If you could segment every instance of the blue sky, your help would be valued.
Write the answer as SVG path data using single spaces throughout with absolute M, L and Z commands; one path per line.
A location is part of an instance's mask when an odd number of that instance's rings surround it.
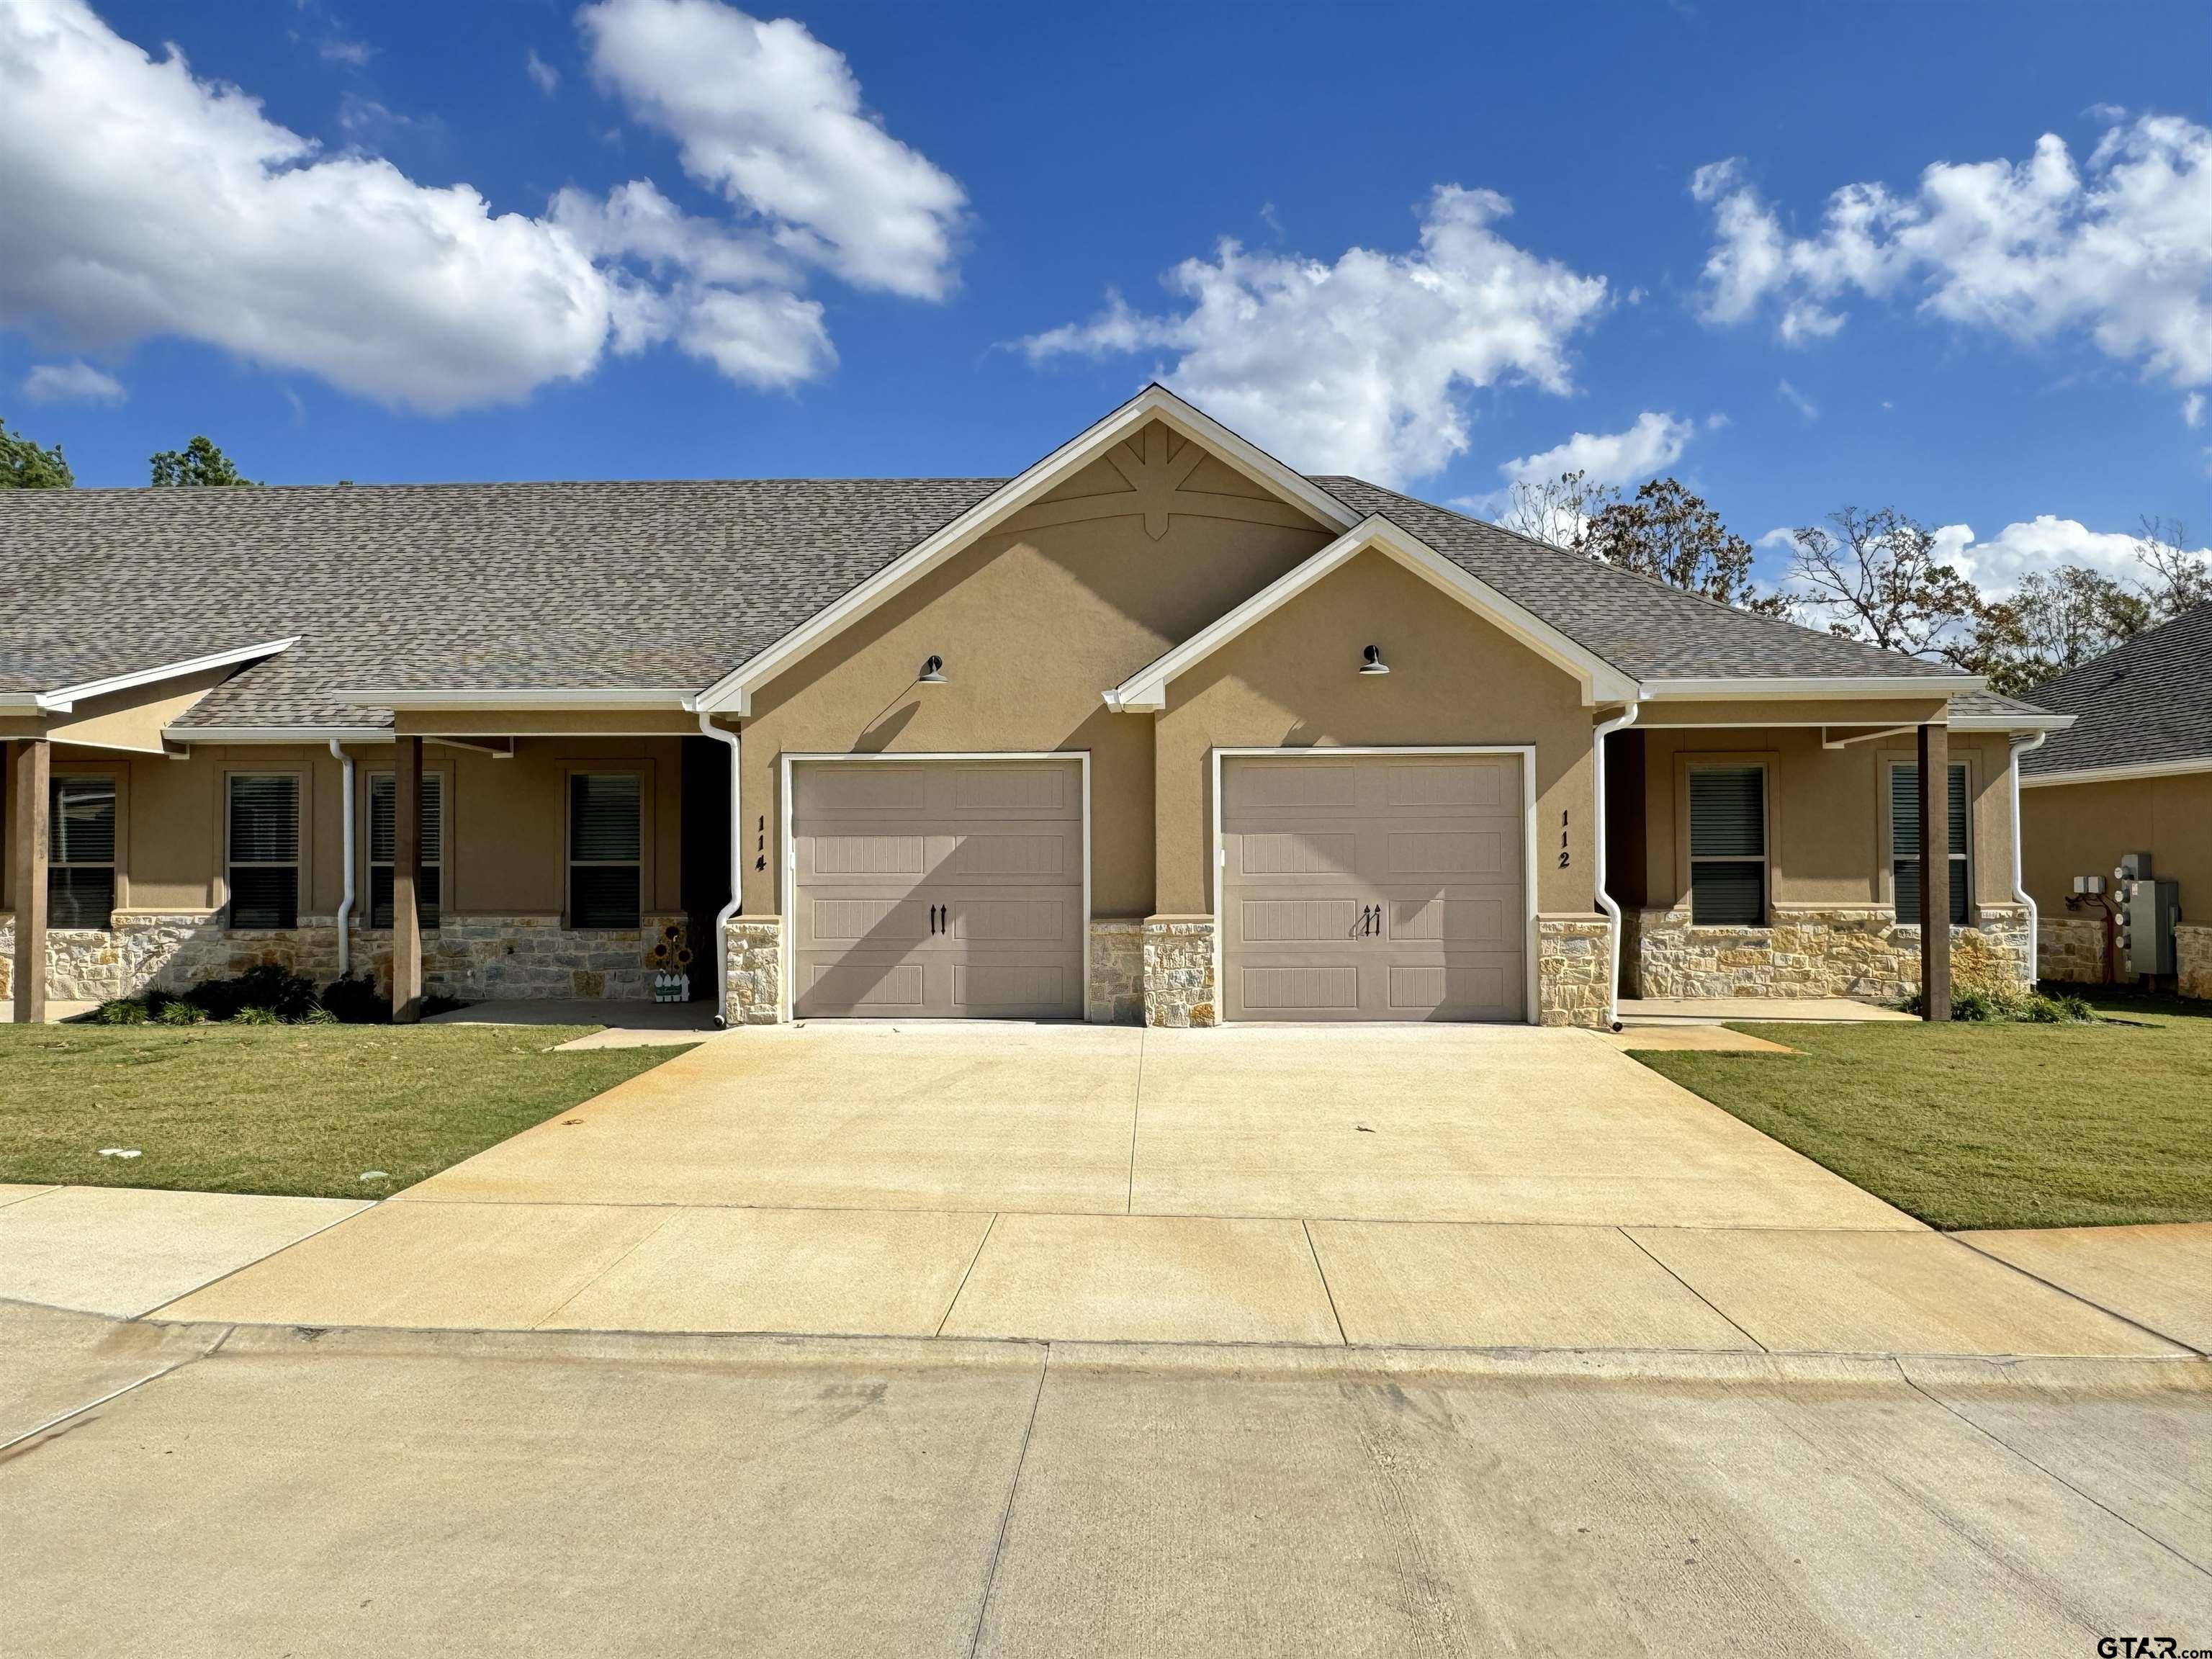
M 765 36 L 721 0 L 412 4 L 402 0 L 240 0 L 191 10 L 147 0 L 31 0 L 0 33 L 0 73 L 37 81 L 0 137 L 0 419 L 65 447 L 82 483 L 143 483 L 147 454 L 205 431 L 268 482 L 999 472 L 1018 469 L 1157 374 L 1306 469 L 1386 474 L 1428 498 L 1482 502 L 1524 461 L 1589 434 L 1581 454 L 1628 477 L 1675 471 L 1752 538 L 1853 501 L 1953 526 L 1988 581 L 2063 556 L 2112 562 L 2141 514 L 2182 518 L 2206 541 L 2212 371 L 2212 34 L 2199 5 L 1187 5 L 1164 9 L 805 4 Z M 1883 186 L 1856 239 L 1826 217 L 1833 191 Z M 638 180 L 664 212 L 653 241 L 611 208 Z M 188 208 L 203 184 L 222 202 L 215 230 Z M 278 129 L 318 147 L 270 156 Z

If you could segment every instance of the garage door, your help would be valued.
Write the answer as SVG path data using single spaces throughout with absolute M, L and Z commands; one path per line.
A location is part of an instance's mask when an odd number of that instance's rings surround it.
M 1521 1020 L 1526 1017 L 1526 920 L 1521 757 L 1317 756 L 1224 759 L 1222 782 L 1224 1015 L 1232 1020 Z
M 1076 762 L 795 763 L 793 766 L 794 1015 L 803 1018 L 1080 1018 L 1083 1006 L 1083 836 L 1081 775 Z

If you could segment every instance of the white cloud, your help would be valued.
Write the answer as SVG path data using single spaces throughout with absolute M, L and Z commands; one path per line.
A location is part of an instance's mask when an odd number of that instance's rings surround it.
M 1713 323 L 1738 324 L 1771 307 L 1783 340 L 1796 344 L 1832 336 L 1844 325 L 1844 304 L 1853 297 L 1911 297 L 1929 314 L 2033 343 L 2083 330 L 2105 355 L 2183 386 L 2212 384 L 2212 131 L 2183 117 L 2147 116 L 2112 126 L 2081 165 L 2057 136 L 2043 136 L 2027 161 L 1931 164 L 1912 191 L 1897 194 L 1881 183 L 1851 183 L 1831 195 L 1815 234 L 1794 236 L 1750 182 L 1741 160 L 1710 164 L 1692 174 L 1692 194 L 1711 209 L 1716 240 L 1705 268 L 1701 311 Z
M 80 360 L 70 362 L 33 365 L 21 385 L 22 394 L 33 403 L 73 402 L 118 404 L 127 396 L 124 386 L 112 376 Z
M 854 284 L 930 300 L 944 296 L 956 281 L 955 238 L 967 201 L 958 182 L 887 132 L 862 106 L 860 86 L 844 58 L 790 18 L 763 22 L 717 0 L 598 0 L 578 13 L 595 75 L 618 93 L 636 117 L 675 138 L 685 173 L 758 217 L 778 245 Z
M 2078 520 L 2044 514 L 2025 522 L 2014 522 L 1988 540 L 1978 539 L 1968 524 L 1946 525 L 1936 531 L 1938 554 L 1987 592 L 1998 595 L 2011 591 L 2025 574 L 2067 564 L 2084 566 L 2116 578 L 2134 579 L 2142 574 L 2136 556 L 2137 536 L 2126 532 L 2092 531 Z M 2212 562 L 2212 547 L 2195 550 L 2196 557 Z
M 197 78 L 173 47 L 158 60 L 109 30 L 82 0 L 46 0 L 0 10 L 0 215 L 8 249 L 0 264 L 0 325 L 102 350 L 160 336 L 196 340 L 270 368 L 301 370 L 383 402 L 436 412 L 520 399 L 546 383 L 588 374 L 605 355 L 668 341 L 749 386 L 786 386 L 824 373 L 836 362 L 820 304 L 803 294 L 811 263 L 860 270 L 800 213 L 788 188 L 762 206 L 769 224 L 689 218 L 646 179 L 597 199 L 564 191 L 544 217 L 497 212 L 470 185 L 424 186 L 373 154 L 335 153 L 268 119 L 258 100 L 240 88 Z M 763 27 L 714 0 L 617 0 L 591 13 L 618 35 L 622 21 L 666 13 L 697 23 L 693 78 L 740 80 L 762 70 L 760 55 L 729 57 L 729 36 Z M 774 153 L 791 175 L 836 185 L 866 155 L 894 151 L 908 170 L 942 174 L 856 115 L 869 139 L 820 118 L 796 120 Z M 840 58 L 791 22 L 767 26 L 786 62 L 834 68 L 848 102 L 859 95 Z M 943 288 L 950 270 L 934 253 L 909 272 L 902 291 Z M 356 98 L 343 117 L 356 131 L 384 111 Z
M 1788 403 L 1808 422 L 1818 420 L 1820 412 L 1816 404 L 1784 377 L 1778 382 L 1778 393 Z
M 559 70 L 542 58 L 533 47 L 526 50 L 525 68 L 527 76 L 542 94 L 550 97 L 557 90 L 561 78 Z
M 1524 380 L 1556 393 L 1571 389 L 1566 343 L 1605 307 L 1606 282 L 1529 253 L 1502 238 L 1491 227 L 1511 210 L 1499 194 L 1447 185 L 1437 187 L 1422 214 L 1418 247 L 1394 254 L 1353 247 L 1330 262 L 1257 252 L 1224 239 L 1212 259 L 1188 258 L 1167 273 L 1165 285 L 1185 303 L 1161 316 L 1137 313 L 1114 294 L 1098 316 L 1033 336 L 1019 343 L 1034 362 L 1068 354 L 1099 357 L 1152 351 L 1171 356 L 1159 374 L 1217 417 L 1302 468 L 1358 471 L 1389 483 L 1433 474 L 1469 446 L 1466 392 L 1505 380 Z
M 1510 482 L 1544 483 L 1571 471 L 1582 471 L 1590 484 L 1620 486 L 1638 483 L 1659 473 L 1678 459 L 1697 428 L 1692 422 L 1660 412 L 1645 411 L 1624 432 L 1596 434 L 1577 432 L 1553 448 L 1501 464 L 1500 471 Z
M 2192 429 L 2202 426 L 2205 416 L 2206 398 L 2203 392 L 2190 392 L 2184 399 L 2182 404 L 2182 416 L 2185 425 Z

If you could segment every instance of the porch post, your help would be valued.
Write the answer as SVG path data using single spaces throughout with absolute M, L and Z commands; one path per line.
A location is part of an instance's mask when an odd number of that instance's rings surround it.
M 1918 726 L 1917 750 L 1919 807 L 1921 968 L 1924 1020 L 1948 1021 L 1951 1004 L 1951 958 L 1949 925 L 1951 868 L 1948 850 L 1948 726 L 1929 722 Z
M 46 938 L 48 904 L 50 744 L 46 738 L 31 738 L 16 742 L 12 782 L 15 809 L 14 857 L 11 881 L 14 902 L 13 1019 L 18 1024 L 42 1024 L 46 1012 Z
M 419 1021 L 423 992 L 422 952 L 419 919 L 422 746 L 419 736 L 397 737 L 393 798 L 392 1006 L 394 1023 L 406 1024 Z

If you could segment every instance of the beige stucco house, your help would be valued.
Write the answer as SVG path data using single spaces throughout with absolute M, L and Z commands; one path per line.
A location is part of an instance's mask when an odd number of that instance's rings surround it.
M 2212 602 L 2208 602 L 2045 684 L 2035 692 L 2037 702 L 2076 716 L 2076 724 L 2023 758 L 2021 809 L 2026 886 L 2043 912 L 2040 963 L 2045 978 L 2104 983 L 2117 972 L 2105 906 L 2072 891 L 2075 877 L 2111 877 L 2126 854 L 2150 853 L 2155 876 L 2178 880 L 2184 921 L 2174 931 L 2178 988 L 2183 995 L 2212 999 Z
M 278 959 L 318 976 L 372 969 L 407 1010 L 428 987 L 466 997 L 650 995 L 649 945 L 674 925 L 698 948 L 697 983 L 738 1024 L 839 1017 L 1081 1018 L 1173 1024 L 1344 1018 L 1605 1023 L 1617 995 L 1899 994 L 1931 967 L 2026 975 L 2033 950 L 2014 836 L 2017 745 L 2067 723 L 1936 666 L 1725 607 L 1353 478 L 1298 475 L 1170 393 L 1153 386 L 1013 478 L 19 492 L 0 497 L 0 736 L 10 742 L 6 902 L 17 999 L 110 996 Z M 1923 841 L 1948 837 L 1925 883 L 1951 922 L 1922 939 Z

